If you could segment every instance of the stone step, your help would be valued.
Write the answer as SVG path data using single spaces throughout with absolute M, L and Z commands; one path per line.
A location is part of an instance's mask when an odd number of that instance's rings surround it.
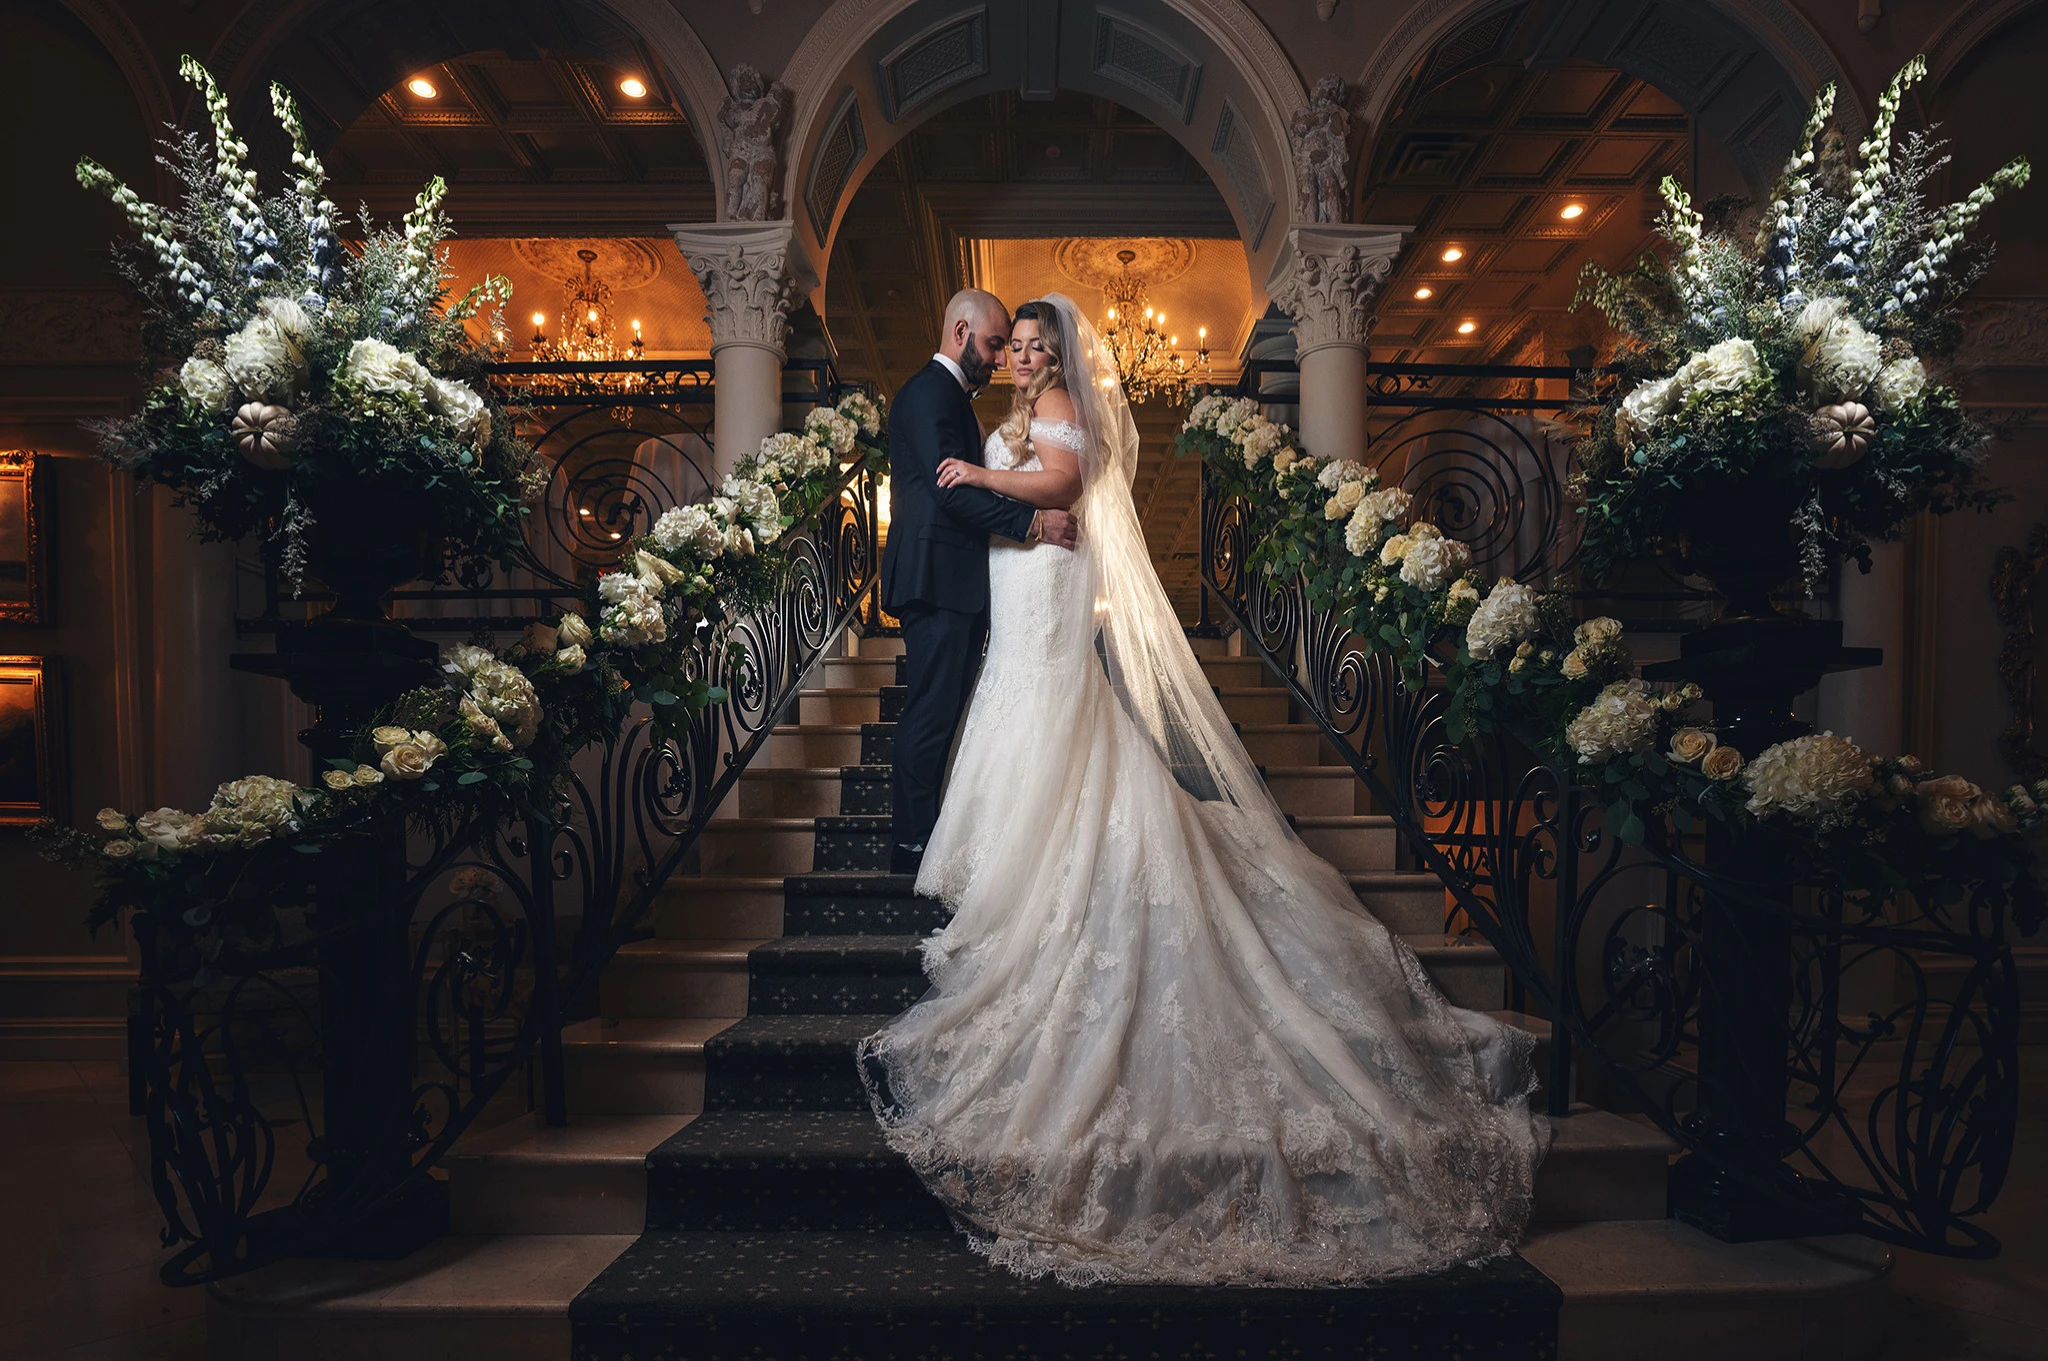
M 1279 681 L 1258 656 L 1204 656 L 1198 658 L 1202 669 L 1212 685 L 1245 687 L 1278 685 Z
M 648 1154 L 695 1117 L 682 1114 L 632 1115 L 578 1115 L 567 1126 L 549 1127 L 538 1114 L 526 1116 L 458 1144 L 447 1161 L 452 1230 L 458 1234 L 637 1234 L 642 1230 L 649 1202 Z
M 748 964 L 751 951 L 765 942 L 761 937 L 726 940 L 682 940 L 659 938 L 630 942 L 621 948 L 600 979 L 599 1006 L 602 1014 L 609 1017 L 713 1017 L 734 1019 L 747 1014 L 752 975 Z
M 1504 1005 L 1507 971 L 1496 948 L 1475 937 L 1435 935 L 1402 935 L 1444 995 L 1454 1005 L 1477 1011 L 1496 1011 Z
M 784 929 L 784 879 L 779 876 L 701 875 L 676 875 L 661 887 L 655 902 L 654 927 L 656 937 L 675 940 L 723 940 L 780 936 Z
M 1290 696 L 1284 688 L 1264 686 L 1215 686 L 1215 691 L 1229 720 L 1239 724 L 1286 724 L 1292 719 Z
M 1263 766 L 1287 766 L 1328 764 L 1323 759 L 1321 730 L 1311 723 L 1276 723 L 1272 724 L 1234 724 L 1240 740 L 1254 763 Z
M 562 1038 L 569 1109 L 581 1115 L 689 1114 L 704 1108 L 707 1042 L 736 1022 L 727 1018 L 593 1018 L 565 1027 Z
M 875 689 L 897 683 L 897 659 L 893 657 L 864 656 L 828 658 L 813 675 L 814 682 L 825 689 Z
M 1537 1228 L 1522 1245 L 1521 1254 L 1564 1292 L 1558 1355 L 1561 1361 L 1722 1361 L 1862 1361 L 1876 1356 L 1883 1342 L 1886 1279 L 1892 1262 L 1886 1246 L 1858 1235 L 1730 1245 L 1674 1220 L 1614 1220 Z
M 891 660 L 902 655 L 904 643 L 900 636 L 879 635 L 862 637 L 849 634 L 845 654 L 865 659 L 886 658 Z
M 807 726 L 821 726 L 870 723 L 881 720 L 881 687 L 867 688 L 807 689 L 800 692 L 798 698 L 798 722 Z
M 711 1361 L 766 1357 L 795 1361 L 840 1357 L 1190 1358 L 1360 1355 L 1364 1338 L 1375 1356 L 1414 1358 L 1552 1356 L 1560 1294 L 1540 1273 L 1513 1255 L 1440 1273 L 1339 1290 L 1124 1287 L 1069 1288 L 1049 1277 L 1026 1281 L 978 1256 L 948 1230 L 833 1232 L 650 1232 L 628 1250 L 571 1305 L 575 1352 L 580 1361 L 686 1356 Z
M 1261 771 L 1270 792 L 1283 812 L 1296 816 L 1345 815 L 1368 811 L 1360 805 L 1365 789 L 1347 765 L 1301 765 L 1297 766 L 1262 766 Z
M 773 767 L 837 768 L 858 763 L 862 758 L 862 727 L 855 724 L 835 725 L 780 725 L 771 732 L 756 761 Z
M 1310 850 L 1342 872 L 1348 873 L 1394 869 L 1398 834 L 1392 819 L 1383 815 L 1353 815 L 1312 815 L 1289 819 L 1295 831 Z
M 208 1287 L 209 1355 L 228 1361 L 447 1361 L 451 1358 L 489 1357 L 494 1361 L 567 1361 L 571 1354 L 570 1303 L 635 1241 L 629 1234 L 454 1236 L 439 1238 L 399 1261 L 329 1258 L 288 1259 Z
M 736 782 L 737 800 L 731 815 L 741 817 L 813 817 L 840 813 L 844 767 L 780 767 L 755 765 L 743 771 Z
M 1446 921 L 1446 893 L 1441 882 L 1432 874 L 1415 871 L 1375 870 L 1347 873 L 1345 877 L 1360 901 L 1375 918 L 1397 934 L 1406 935 L 1443 933 Z
M 889 817 L 872 815 L 803 818 L 751 818 L 715 819 L 706 823 L 699 842 L 700 867 L 705 874 L 788 875 L 819 871 L 886 871 L 890 859 Z

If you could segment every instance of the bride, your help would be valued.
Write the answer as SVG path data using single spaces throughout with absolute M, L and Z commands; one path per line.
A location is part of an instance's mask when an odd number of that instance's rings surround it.
M 884 1133 L 987 1257 L 1019 1273 L 1067 1282 L 1324 1284 L 1423 1272 L 1508 1251 L 1525 1225 L 1549 1126 L 1530 1110 L 1533 1038 L 1443 1000 L 1410 950 L 1360 906 L 1345 879 L 1297 840 L 1220 708 L 1153 571 L 1131 497 L 1138 432 L 1099 337 L 1069 299 L 1055 294 L 1018 309 L 1009 345 L 1016 401 L 977 465 L 947 460 L 941 482 L 981 485 L 1042 507 L 1076 505 L 1083 533 L 1077 550 L 996 540 L 990 549 L 991 637 L 916 889 L 949 905 L 952 920 L 923 945 L 930 992 L 861 1045 L 862 1067 Z

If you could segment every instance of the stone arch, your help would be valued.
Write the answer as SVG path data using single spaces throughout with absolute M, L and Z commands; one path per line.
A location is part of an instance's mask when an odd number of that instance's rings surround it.
M 1768 188 L 1796 137 L 1812 95 L 1826 83 L 1837 85 L 1837 119 L 1854 136 L 1868 127 L 1868 116 L 1834 52 L 1798 11 L 1782 0 L 1572 0 L 1538 14 L 1526 0 L 1437 0 L 1416 6 L 1372 53 L 1356 78 L 1356 106 L 1367 128 L 1366 164 L 1376 138 L 1416 76 L 1433 60 L 1457 59 L 1460 40 L 1484 58 L 1518 57 L 1537 63 L 1580 58 L 1620 69 L 1657 87 L 1693 114 L 1702 132 L 1720 142 L 1752 188 Z
M 680 101 L 707 165 L 717 161 L 716 112 L 725 94 L 724 82 L 706 45 L 676 7 L 663 0 L 580 0 L 586 10 L 603 15 L 643 42 Z M 333 0 L 251 0 L 206 58 L 230 99 L 239 102 L 266 82 L 280 56 L 323 17 L 347 8 L 356 11 L 385 7 L 402 16 L 418 10 L 414 0 L 384 0 L 367 5 L 339 5 Z M 490 19 L 502 13 L 491 6 L 482 6 L 473 11 L 485 24 L 422 25 L 417 19 L 397 21 L 393 31 L 426 40 L 403 50 L 394 41 L 386 58 L 396 60 L 390 85 L 406 71 L 479 49 L 479 32 L 488 32 Z M 717 175 L 713 176 L 714 193 L 723 193 Z M 77 0 L 97 5 L 101 0 Z
M 1242 0 L 1123 0 L 1099 6 L 1092 0 L 1053 6 L 993 6 L 969 0 L 839 0 L 811 29 L 781 76 L 796 98 L 784 169 L 785 200 L 803 246 L 823 277 L 840 217 L 869 169 L 909 131 L 967 98 L 1006 89 L 1049 97 L 1062 89 L 1100 95 L 1146 115 L 1183 145 L 1213 179 L 1236 218 L 1258 293 L 1293 209 L 1294 183 L 1286 129 L 1288 118 L 1307 98 L 1299 77 L 1270 33 Z
M 2035 7 L 2035 0 L 1975 0 L 1960 7 L 1939 26 L 1923 45 L 1922 49 L 1927 59 L 1928 75 L 1921 89 L 1924 98 L 1940 91 L 1964 60 L 2011 21 Z
M 147 39 L 122 7 L 107 0 L 64 0 L 64 8 L 93 34 L 124 76 L 137 102 L 149 137 L 157 135 L 165 124 L 176 121 L 181 101 L 172 89 Z

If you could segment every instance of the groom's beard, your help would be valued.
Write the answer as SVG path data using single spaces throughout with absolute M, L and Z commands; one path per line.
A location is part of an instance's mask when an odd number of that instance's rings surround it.
M 977 336 L 969 335 L 967 346 L 960 359 L 960 367 L 970 389 L 977 391 L 987 386 L 994 371 L 994 364 L 985 358 Z

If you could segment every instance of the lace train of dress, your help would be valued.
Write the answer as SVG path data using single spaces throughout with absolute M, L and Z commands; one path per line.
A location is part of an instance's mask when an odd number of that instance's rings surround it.
M 1126 712 L 1089 643 L 1082 559 L 1061 549 L 997 543 L 991 550 L 991 638 L 917 890 L 945 901 L 955 915 L 923 945 L 931 992 L 862 1045 L 862 1066 L 887 1137 L 990 1259 L 1028 1276 L 1053 1272 L 1064 1282 L 1319 1284 L 1417 1273 L 1508 1251 L 1526 1223 L 1549 1126 L 1529 1109 L 1534 1038 L 1443 1000 L 1410 950 L 1360 907 L 1347 882 L 1271 813 L 1190 796 Z

